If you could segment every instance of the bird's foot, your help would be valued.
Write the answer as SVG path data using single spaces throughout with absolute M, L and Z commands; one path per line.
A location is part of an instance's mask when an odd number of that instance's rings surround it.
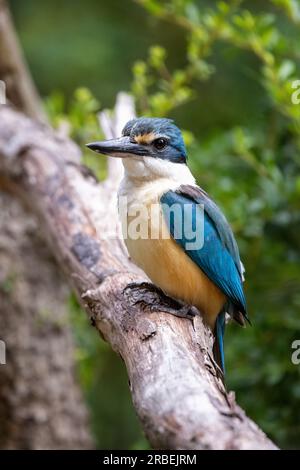
M 134 282 L 127 285 L 124 290 L 125 294 L 130 297 L 130 300 L 133 305 L 139 305 L 143 310 L 147 310 L 150 312 L 156 312 L 160 311 L 171 314 L 178 317 L 183 318 L 193 319 L 197 313 L 197 309 L 192 306 L 184 304 L 179 301 L 167 296 L 160 288 L 149 282 Z

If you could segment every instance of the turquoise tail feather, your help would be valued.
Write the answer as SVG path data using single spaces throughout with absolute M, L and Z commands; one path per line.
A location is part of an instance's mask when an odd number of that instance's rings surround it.
M 224 374 L 225 374 L 225 366 L 224 345 L 224 344 L 225 322 L 225 310 L 221 311 L 217 318 L 216 323 L 215 332 L 216 338 L 214 350 L 215 358 L 217 362 L 221 368 Z

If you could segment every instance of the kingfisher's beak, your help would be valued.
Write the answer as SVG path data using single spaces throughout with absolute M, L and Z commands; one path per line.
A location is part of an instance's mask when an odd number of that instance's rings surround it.
M 147 147 L 143 145 L 136 143 L 131 142 L 129 137 L 125 136 L 120 138 L 86 144 L 88 148 L 98 153 L 111 156 L 113 157 L 124 158 L 132 156 L 144 156 L 148 154 Z

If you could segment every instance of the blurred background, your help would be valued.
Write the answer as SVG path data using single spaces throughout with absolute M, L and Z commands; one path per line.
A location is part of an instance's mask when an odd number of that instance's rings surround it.
M 238 241 L 247 273 L 245 287 L 252 327 L 244 329 L 230 323 L 226 331 L 225 346 L 228 387 L 236 392 L 238 402 L 278 445 L 287 448 L 300 448 L 300 366 L 292 363 L 292 342 L 300 338 L 300 172 L 300 104 L 292 103 L 293 81 L 300 78 L 300 6 L 298 0 L 242 1 L 219 2 L 196 0 L 121 0 L 76 0 L 28 0 L 24 2 L 11 0 L 10 4 L 18 34 L 32 74 L 53 125 L 60 126 L 67 123 L 73 138 L 81 145 L 100 135 L 96 115 L 100 109 L 113 107 L 116 95 L 120 90 L 133 92 L 139 115 L 171 116 L 183 130 L 189 154 L 189 164 L 199 183 L 221 206 L 232 225 Z M 149 446 L 143 436 L 132 405 L 123 363 L 91 328 L 72 294 L 68 302 L 70 321 L 75 328 L 77 372 L 90 410 L 93 431 L 98 447 L 112 449 L 143 449 Z M 86 153 L 84 160 L 102 178 L 105 174 L 105 163 Z

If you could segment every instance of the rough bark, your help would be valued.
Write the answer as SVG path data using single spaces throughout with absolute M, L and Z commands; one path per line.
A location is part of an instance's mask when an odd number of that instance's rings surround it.
M 174 317 L 160 311 L 165 300 L 146 287 L 138 289 L 125 289 L 129 282 L 147 280 L 129 260 L 123 244 L 116 234 L 112 237 L 112 227 L 116 227 L 116 187 L 121 174 L 116 163 L 109 166 L 109 179 L 101 184 L 80 166 L 80 152 L 71 142 L 60 137 L 50 130 L 35 123 L 7 107 L 1 107 L 0 112 L 0 179 L 14 192 L 25 198 L 31 211 L 38 215 L 41 226 L 53 251 L 77 293 L 93 323 L 100 333 L 122 357 L 127 367 L 133 402 L 147 437 L 154 448 L 181 449 L 272 449 L 277 448 L 236 404 L 233 393 L 227 394 L 212 358 L 212 334 L 198 315 L 193 321 Z M 133 113 L 128 99 L 122 95 L 118 102 L 115 121 L 110 120 L 107 114 L 101 117 L 108 137 L 113 136 Z
M 76 378 L 74 368 L 74 348 L 67 318 L 66 302 L 69 291 L 48 248 L 39 235 L 40 230 L 34 215 L 24 211 L 18 200 L 1 190 L 7 189 L 0 181 L 0 339 L 6 343 L 7 357 L 7 365 L 0 365 L 0 448 L 52 449 L 75 448 L 91 448 L 93 444 L 90 434 L 87 412 Z M 0 79 L 6 83 L 7 100 L 30 116 L 42 121 L 46 121 L 39 99 L 22 54 L 12 23 L 7 4 L 4 0 L 0 0 Z
M 22 110 L 31 117 L 36 119 L 45 121 L 46 119 L 35 87 L 27 68 L 25 60 L 12 24 L 12 21 L 6 0 L 0 0 L 0 79 L 5 82 L 6 88 L 7 99 L 18 108 Z
M 74 368 L 74 351 L 66 306 L 69 291 L 44 241 L 37 235 L 39 231 L 36 219 L 22 208 L 19 202 L 10 195 L 0 191 L 0 339 L 6 343 L 6 365 L 0 365 L 0 449 L 61 449 L 92 448 L 92 443 L 88 430 L 88 417 L 76 379 Z

